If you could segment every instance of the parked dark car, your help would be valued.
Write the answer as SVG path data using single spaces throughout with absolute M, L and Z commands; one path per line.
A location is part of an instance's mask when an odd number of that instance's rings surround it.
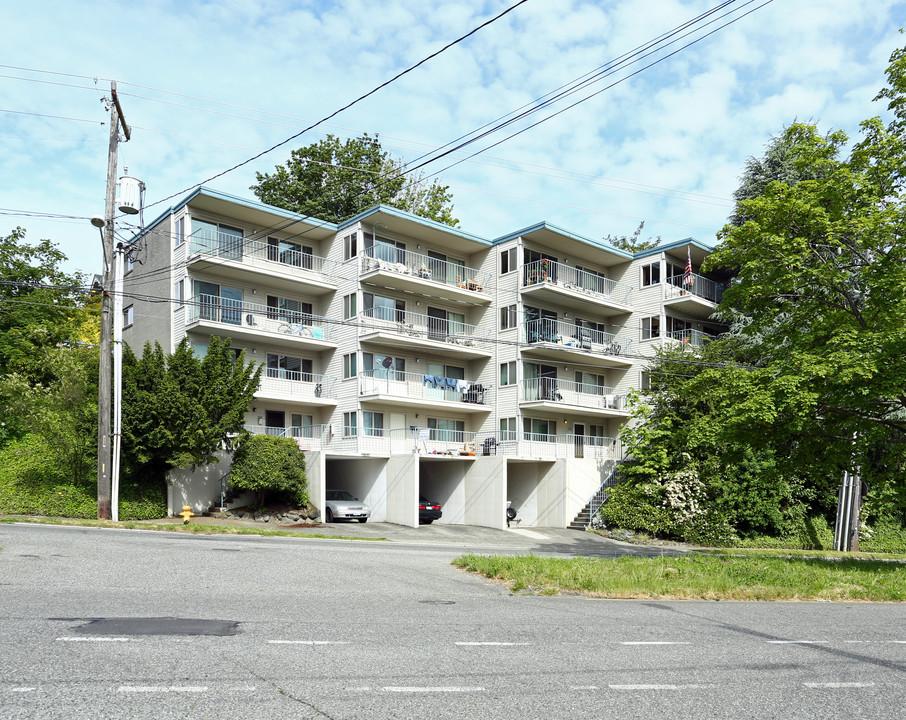
M 435 520 L 440 519 L 442 515 L 441 505 L 439 503 L 428 501 L 423 496 L 419 496 L 419 524 L 430 524 Z

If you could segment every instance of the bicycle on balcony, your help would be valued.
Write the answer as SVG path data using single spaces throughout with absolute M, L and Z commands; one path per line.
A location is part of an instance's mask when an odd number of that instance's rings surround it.
M 278 328 L 278 332 L 285 334 L 298 336 L 301 337 L 313 337 L 312 329 L 302 323 L 295 323 L 283 322 Z

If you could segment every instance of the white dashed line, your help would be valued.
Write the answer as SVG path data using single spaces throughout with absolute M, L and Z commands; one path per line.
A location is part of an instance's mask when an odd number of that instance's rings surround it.
M 712 685 L 695 684 L 679 685 L 654 684 L 628 684 L 624 685 L 609 685 L 608 687 L 613 690 L 626 690 L 630 691 L 645 690 L 652 690 L 656 691 L 669 690 L 701 689 L 706 688 L 712 688 L 716 686 Z
M 132 638 L 126 637 L 61 637 L 56 639 L 57 641 L 66 642 L 123 642 L 136 641 Z
M 351 643 L 347 641 L 334 641 L 312 640 L 268 640 L 268 644 L 279 644 L 302 645 L 307 645 L 311 646 L 316 645 L 346 645 Z
M 692 644 L 689 642 L 667 641 L 627 641 L 619 643 L 622 645 L 686 645 Z
M 204 686 L 120 686 L 117 692 L 126 693 L 167 693 L 172 692 L 195 693 L 207 692 L 208 687 Z
M 597 690 L 599 686 L 591 685 L 589 686 L 571 686 L 570 689 L 576 691 L 588 691 Z
M 851 688 L 861 688 L 872 687 L 876 684 L 872 682 L 831 682 L 825 683 L 809 682 L 805 682 L 803 686 L 810 688 L 830 689 Z
M 12 688 L 11 687 L 10 692 L 19 692 L 23 693 L 28 692 L 32 692 L 37 688 L 31 687 L 15 687 L 17 688 Z
M 514 642 L 497 642 L 490 641 L 486 642 L 455 642 L 455 645 L 460 646 L 526 646 L 530 643 Z
M 439 687 L 409 687 L 389 686 L 381 688 L 384 692 L 407 693 L 457 693 L 484 692 L 484 689 L 480 687 L 461 687 L 457 686 Z

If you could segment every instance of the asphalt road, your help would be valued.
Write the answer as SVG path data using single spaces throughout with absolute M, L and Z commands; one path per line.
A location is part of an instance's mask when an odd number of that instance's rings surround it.
M 427 533 L 414 540 L 381 543 L 314 539 L 213 536 L 30 525 L 0 525 L 0 718 L 633 718 L 901 718 L 906 707 L 906 607 L 895 604 L 657 602 L 511 595 L 505 588 L 453 568 L 449 560 L 463 552 L 464 533 L 454 545 Z M 483 549 L 518 552 L 546 547 L 564 552 L 571 538 L 540 529 L 537 536 L 481 536 Z

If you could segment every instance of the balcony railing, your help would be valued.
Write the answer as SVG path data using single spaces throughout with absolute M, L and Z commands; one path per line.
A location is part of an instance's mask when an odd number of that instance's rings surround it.
M 700 347 L 715 339 L 715 337 L 705 332 L 693 329 L 683 330 L 668 332 L 667 337 L 682 343 Z
M 612 355 L 619 355 L 630 350 L 631 339 L 626 337 L 578 326 L 567 321 L 545 318 L 541 318 L 525 322 L 526 342 L 531 344 L 538 343 L 556 343 L 568 348 L 586 350 L 591 352 Z
M 401 428 L 389 430 L 378 428 L 367 429 L 354 427 L 346 428 L 328 425 L 273 427 L 261 425 L 248 425 L 244 428 L 251 433 L 294 438 L 303 450 L 339 452 L 339 453 L 406 454 L 458 457 L 475 457 L 498 455 L 552 459 L 569 458 L 594 458 L 597 462 L 619 459 L 619 443 L 615 438 L 572 434 L 553 435 L 517 432 L 484 433 L 420 427 Z
M 469 346 L 487 346 L 489 333 L 487 329 L 457 321 L 404 311 L 391 308 L 378 307 L 365 310 L 361 314 L 361 322 L 365 331 L 388 330 L 417 339 L 424 339 Z
M 710 301 L 716 304 L 721 301 L 725 286 L 723 284 L 694 273 L 690 276 L 684 275 L 673 275 L 667 279 L 667 299 L 673 299 L 687 295 L 696 296 Z
M 307 398 L 323 399 L 332 399 L 336 397 L 337 377 L 276 368 L 266 368 L 259 383 L 259 391 L 277 395 L 284 395 L 294 399 L 303 400 Z
M 362 273 L 378 269 L 419 278 L 443 285 L 454 287 L 481 293 L 489 291 L 489 286 L 493 278 L 491 274 L 467 266 L 388 246 L 377 246 L 370 248 L 366 248 L 361 257 Z
M 544 260 L 528 263 L 523 266 L 523 287 L 546 283 L 587 295 L 593 298 L 623 305 L 631 305 L 633 286 L 613 280 L 565 264 Z
M 331 283 L 335 281 L 337 263 L 322 257 L 291 249 L 283 249 L 278 246 L 257 240 L 239 237 L 225 232 L 214 233 L 206 229 L 197 231 L 190 236 L 189 241 L 190 255 L 202 255 L 221 258 L 234 261 L 254 267 L 307 272 L 319 275 L 321 279 Z
M 554 378 L 541 377 L 532 379 L 525 379 L 521 381 L 522 390 L 521 399 L 526 402 L 545 401 L 589 408 L 601 408 L 613 410 L 624 410 L 626 406 L 626 394 L 612 387 L 567 381 Z
M 234 326 L 266 332 L 316 340 L 330 340 L 331 328 L 326 318 L 312 314 L 293 311 L 211 295 L 200 294 L 195 296 L 187 303 L 189 310 L 188 322 L 201 321 L 224 325 L 225 327 Z
M 361 372 L 359 378 L 361 395 L 380 394 L 398 396 L 413 399 L 420 399 L 485 405 L 490 387 L 469 381 L 414 373 L 380 369 Z

